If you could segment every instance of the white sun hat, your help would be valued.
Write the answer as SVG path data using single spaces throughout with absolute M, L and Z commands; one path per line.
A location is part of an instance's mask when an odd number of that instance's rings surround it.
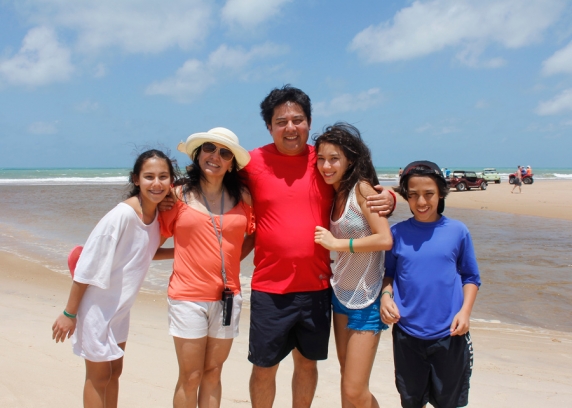
M 181 141 L 177 146 L 177 150 L 188 155 L 191 159 L 195 150 L 205 142 L 213 142 L 223 145 L 233 152 L 239 168 L 242 168 L 248 164 L 250 160 L 250 155 L 247 150 L 240 146 L 238 137 L 231 130 L 221 127 L 217 127 L 205 132 L 201 132 L 192 134 L 187 138 L 186 142 Z

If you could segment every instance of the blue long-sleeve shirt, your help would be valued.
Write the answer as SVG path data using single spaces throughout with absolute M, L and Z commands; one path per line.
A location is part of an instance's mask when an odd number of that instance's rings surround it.
M 394 301 L 400 312 L 401 318 L 397 325 L 407 333 L 417 338 L 431 340 L 442 338 L 450 335 L 450 326 L 454 317 L 462 307 L 464 297 L 462 287 L 468 283 L 475 284 L 478 288 L 481 284 L 478 267 L 471 237 L 467 228 L 462 222 L 442 216 L 438 221 L 429 223 L 419 222 L 412 218 L 391 226 L 394 244 L 391 251 L 386 251 L 385 258 L 386 276 L 393 278 Z

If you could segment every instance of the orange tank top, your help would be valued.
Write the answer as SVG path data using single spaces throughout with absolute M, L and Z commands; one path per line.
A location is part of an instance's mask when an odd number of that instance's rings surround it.
M 221 300 L 221 295 L 224 288 L 221 270 L 222 265 L 219 245 L 209 214 L 203 213 L 179 200 L 170 211 L 160 212 L 161 236 L 174 238 L 174 254 L 173 271 L 169 280 L 168 297 L 177 300 L 202 301 L 212 301 Z M 252 234 L 255 228 L 254 215 L 251 207 L 241 202 L 223 215 L 223 248 L 227 278 L 227 286 L 237 295 L 240 291 L 240 257 L 245 234 Z M 214 215 L 216 227 L 220 230 L 220 215 Z

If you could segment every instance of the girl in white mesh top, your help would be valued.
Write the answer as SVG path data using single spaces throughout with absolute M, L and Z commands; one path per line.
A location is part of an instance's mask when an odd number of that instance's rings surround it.
M 378 402 L 369 390 L 369 380 L 379 340 L 379 332 L 387 328 L 380 320 L 380 295 L 384 269 L 384 251 L 392 248 L 392 238 L 387 219 L 371 212 L 366 205 L 366 196 L 376 194 L 373 186 L 378 184 L 377 176 L 371 160 L 370 151 L 361 138 L 359 131 L 354 126 L 344 123 L 337 123 L 326 128 L 324 133 L 315 139 L 315 149 L 317 156 L 317 167 L 326 182 L 335 188 L 335 199 L 330 218 L 330 231 L 317 225 L 315 232 L 315 242 L 332 251 L 338 252 L 332 276 L 334 324 L 335 339 L 341 374 L 342 407 L 379 407 Z

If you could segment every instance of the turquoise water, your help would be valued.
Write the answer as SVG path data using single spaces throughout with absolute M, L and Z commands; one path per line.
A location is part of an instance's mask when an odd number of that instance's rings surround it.
M 118 185 L 127 184 L 129 169 L 121 168 L 76 168 L 22 169 L 6 169 L 0 168 L 0 185 L 92 185 L 111 184 Z M 572 180 L 572 168 L 533 168 L 535 180 Z M 397 179 L 399 168 L 395 167 L 376 167 L 380 181 L 392 181 Z M 514 168 L 499 167 L 497 170 L 503 180 L 507 180 L 509 174 L 514 173 Z M 467 170 L 480 172 L 484 168 L 467 167 L 463 168 L 454 167 L 450 170 Z
M 71 169 L 67 168 L 33 169 L 6 169 L 0 168 L 0 184 L 27 185 L 49 184 L 68 185 L 103 184 L 126 184 L 128 180 L 129 169 L 119 168 L 75 168 Z

